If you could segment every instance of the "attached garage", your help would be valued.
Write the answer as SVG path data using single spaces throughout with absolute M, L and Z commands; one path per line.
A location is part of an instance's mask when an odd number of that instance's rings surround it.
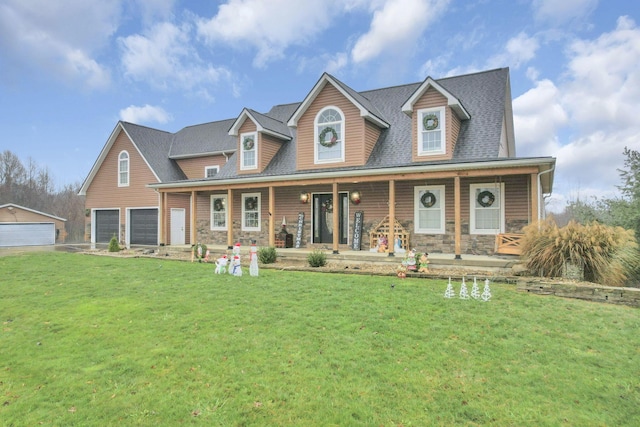
M 120 240 L 120 231 L 119 209 L 114 209 L 112 210 L 95 210 L 95 234 L 96 238 L 94 243 L 108 243 L 114 235 Z
M 63 242 L 66 235 L 64 224 L 66 220 L 58 217 L 13 204 L 0 205 L 0 247 L 40 246 L 49 245 L 53 245 L 57 242 Z
M 154 208 L 150 208 L 148 209 L 132 209 L 129 211 L 130 215 L 129 221 L 130 231 L 130 244 L 135 245 L 158 245 L 158 210 Z

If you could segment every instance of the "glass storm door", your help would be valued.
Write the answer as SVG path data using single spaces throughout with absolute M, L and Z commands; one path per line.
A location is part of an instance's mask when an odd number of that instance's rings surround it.
M 333 241 L 333 232 L 339 232 L 339 244 L 346 244 L 348 235 L 348 193 L 340 193 L 338 204 L 334 203 L 332 193 L 325 193 L 323 194 L 313 194 L 313 243 L 322 243 L 331 244 Z M 338 208 L 338 224 L 333 224 L 333 209 Z

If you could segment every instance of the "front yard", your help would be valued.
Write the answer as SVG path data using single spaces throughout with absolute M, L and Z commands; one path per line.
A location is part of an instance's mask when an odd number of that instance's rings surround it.
M 213 265 L 147 258 L 121 258 L 59 253 L 31 253 L 0 258 L 0 313 L 2 324 L 0 336 L 0 417 L 5 425 L 103 426 L 108 425 L 387 425 L 594 425 L 640 425 L 640 311 L 633 308 L 517 293 L 513 285 L 491 284 L 492 298 L 489 302 L 443 298 L 447 281 L 376 276 L 289 272 L 262 268 L 259 277 L 250 277 L 245 264 L 244 276 L 213 275 Z

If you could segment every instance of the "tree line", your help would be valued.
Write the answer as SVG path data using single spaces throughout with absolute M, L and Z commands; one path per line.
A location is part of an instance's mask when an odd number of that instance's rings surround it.
M 66 219 L 67 242 L 84 242 L 85 217 L 84 212 L 84 198 L 78 195 L 82 183 L 65 184 L 62 188 L 56 190 L 53 178 L 47 168 L 39 166 L 31 157 L 24 164 L 18 156 L 8 150 L 0 152 L 0 205 L 11 203 Z

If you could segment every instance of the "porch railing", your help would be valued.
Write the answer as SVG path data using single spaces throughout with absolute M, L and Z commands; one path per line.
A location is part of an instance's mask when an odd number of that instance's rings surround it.
M 499 254 L 504 254 L 521 255 L 521 241 L 524 235 L 517 233 L 503 233 L 496 236 L 496 247 L 495 251 Z

